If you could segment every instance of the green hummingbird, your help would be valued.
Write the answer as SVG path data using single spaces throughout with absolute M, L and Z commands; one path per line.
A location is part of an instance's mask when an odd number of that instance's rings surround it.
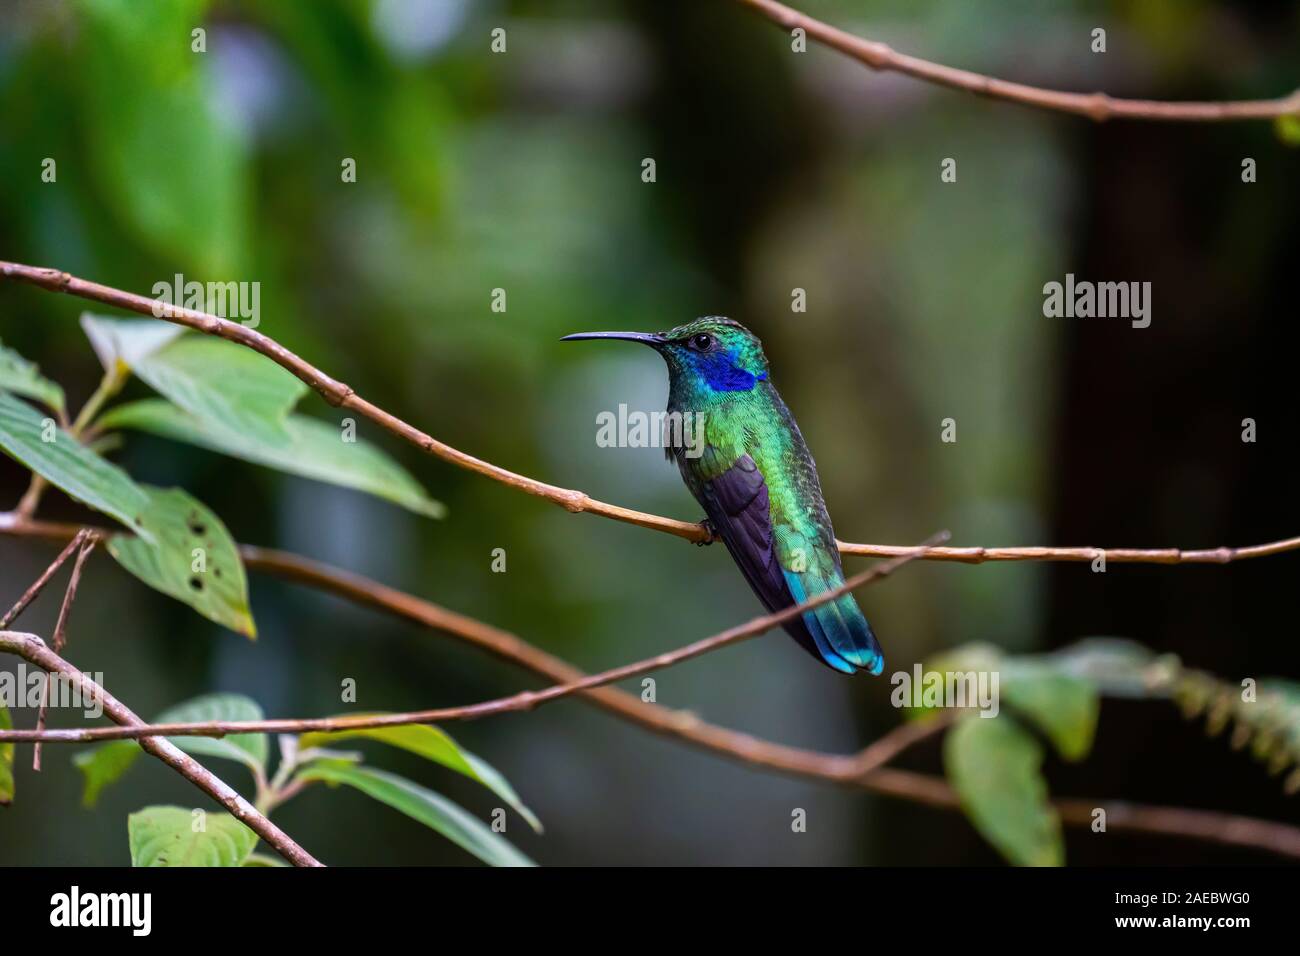
M 665 448 L 669 459 L 675 459 L 687 487 L 705 511 L 711 533 L 721 539 L 758 598 L 769 611 L 781 610 L 843 584 L 844 579 L 835 535 L 824 502 L 815 464 L 795 421 L 770 379 L 768 362 L 758 338 L 735 320 L 710 315 L 663 333 L 598 332 L 570 334 L 563 341 L 605 339 L 639 342 L 655 349 L 665 359 L 669 374 L 668 411 L 688 418 L 703 440 L 696 445 L 678 441 Z M 846 594 L 786 622 L 785 629 L 811 655 L 833 669 L 850 674 L 862 669 L 876 676 L 883 670 L 883 654 L 875 636 L 852 594 Z

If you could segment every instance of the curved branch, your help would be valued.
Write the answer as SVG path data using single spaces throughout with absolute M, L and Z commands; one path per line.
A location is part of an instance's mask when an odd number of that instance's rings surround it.
M 642 512 L 597 500 L 578 490 L 561 488 L 505 469 L 449 446 L 361 397 L 351 387 L 336 380 L 265 334 L 218 316 L 161 303 L 156 300 L 81 279 L 56 270 L 0 261 L 0 277 L 158 318 L 243 345 L 275 361 L 336 406 L 358 412 L 392 434 L 445 461 L 534 496 L 556 503 L 573 513 L 589 513 L 674 535 L 699 544 L 711 540 L 703 525 Z M 1200 550 L 1162 549 L 1105 549 L 1085 547 L 942 547 L 929 549 L 923 558 L 964 563 L 1035 560 L 1090 561 L 1104 555 L 1107 562 L 1172 564 L 1217 563 L 1272 555 L 1300 549 L 1300 536 L 1258 545 Z M 909 551 L 907 546 L 837 542 L 843 554 L 877 557 L 896 557 Z M 26 517 L 13 512 L 0 515 L 0 532 L 21 527 Z
M 940 778 L 882 766 L 907 747 L 943 727 L 942 722 L 913 722 L 900 726 L 855 755 L 832 754 L 787 746 L 703 721 L 694 713 L 642 702 L 639 697 L 610 686 L 576 691 L 579 697 L 636 726 L 754 768 L 861 789 L 950 811 L 961 808 L 955 792 Z M 326 592 L 456 638 L 553 681 L 572 684 L 586 676 L 581 670 L 504 630 L 356 574 L 287 552 L 240 544 L 241 557 L 251 569 Z M 1185 837 L 1300 858 L 1300 828 L 1276 822 L 1209 811 L 1076 798 L 1054 800 L 1065 824 L 1090 826 L 1095 807 L 1105 808 L 1111 830 Z M 23 532 L 59 540 L 70 536 L 67 526 L 35 522 Z
M 845 583 L 795 605 L 756 618 L 670 652 L 535 691 L 529 691 L 471 705 L 389 714 L 349 717 L 183 722 L 107 727 L 46 730 L 0 730 L 0 742 L 77 742 L 183 736 L 221 737 L 229 734 L 330 732 L 446 722 L 533 709 L 545 703 L 673 665 L 762 634 L 783 623 L 865 585 L 878 581 L 909 561 L 922 556 L 929 545 L 924 543 L 906 554 L 881 563 L 848 579 Z
M 145 737 L 138 742 L 142 748 L 177 771 L 218 802 L 235 817 L 251 829 L 287 861 L 298 867 L 318 867 L 323 865 L 234 790 L 196 761 L 164 738 Z M 105 714 L 124 727 L 140 727 L 144 722 L 103 688 L 57 654 L 35 635 L 0 630 L 0 650 L 15 654 L 52 674 L 58 674 L 74 683 L 87 699 L 102 701 Z
M 788 31 L 803 29 L 808 37 L 854 59 L 875 71 L 900 73 L 927 82 L 987 97 L 1053 111 L 1079 115 L 1098 122 L 1114 118 L 1159 121 L 1214 122 L 1271 119 L 1300 113 L 1300 90 L 1278 99 L 1212 102 L 1174 102 L 1118 98 L 1100 92 L 1088 94 L 1051 90 L 999 79 L 896 52 L 884 43 L 866 39 L 834 27 L 773 0 L 737 0 L 742 4 Z

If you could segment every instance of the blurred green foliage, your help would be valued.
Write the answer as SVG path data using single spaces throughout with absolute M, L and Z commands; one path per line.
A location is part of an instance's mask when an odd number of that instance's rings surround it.
M 661 408 L 665 378 L 652 357 L 559 349 L 558 335 L 587 328 L 665 329 L 698 314 L 731 313 L 762 335 L 779 384 L 815 453 L 839 536 L 852 540 L 914 542 L 945 526 L 959 543 L 1031 543 L 1049 537 L 1054 478 L 1045 448 L 1055 417 L 1064 334 L 1041 319 L 1040 284 L 1068 270 L 1084 227 L 1089 151 L 1078 123 L 869 73 L 818 49 L 792 64 L 786 36 L 728 3 L 175 0 L 17 0 L 0 10 L 0 258 L 51 266 L 140 294 L 182 272 L 188 280 L 260 282 L 262 330 L 442 441 L 524 473 L 644 510 L 695 519 L 695 506 L 656 450 L 595 448 L 595 413 L 608 407 Z M 437 524 L 381 501 L 152 436 L 134 433 L 116 458 L 137 481 L 183 488 L 219 516 L 235 539 L 289 548 L 372 576 L 506 628 L 585 667 L 611 666 L 711 633 L 758 610 L 720 548 L 686 552 L 679 541 L 561 511 L 434 461 L 362 424 L 360 431 L 448 507 Z M 467 743 L 491 755 L 548 824 L 547 839 L 511 830 L 508 837 L 541 862 L 928 862 L 995 859 L 986 848 L 927 811 L 892 828 L 874 799 L 737 769 L 565 703 L 527 717 L 466 726 Z M 532 680 L 453 643 L 330 598 L 261 578 L 248 583 L 261 640 L 250 646 L 95 558 L 72 621 L 70 655 L 139 711 L 152 714 L 203 692 L 240 691 L 276 715 L 337 713 L 340 681 L 354 680 L 367 711 L 486 699 Z M 925 56 L 1012 78 L 1144 96 L 1266 97 L 1295 86 L 1296 34 L 1211 2 L 1033 3 L 834 0 L 811 12 Z M 656 675 L 657 700 L 793 744 L 847 752 L 895 722 L 884 682 L 845 682 L 811 667 L 787 641 L 771 637 Z M 896 668 L 975 639 L 1018 653 L 1041 647 L 1047 571 L 1024 565 L 912 567 L 862 598 Z M 125 835 L 77 807 L 75 771 L 51 758 L 0 822 L 0 862 L 128 862 Z M 414 822 L 364 817 L 368 840 L 357 839 L 363 796 L 310 788 L 276 820 L 329 863 L 464 862 Z M 42 292 L 6 288 L 0 298 L 0 336 L 81 406 L 101 374 L 77 327 L 78 303 Z M 99 812 L 116 821 L 149 802 L 193 800 L 185 782 L 153 767 L 103 797 Z M 0 539 L 0 586 L 18 594 L 51 557 L 35 542 Z M 22 468 L 0 462 L 0 491 L 17 501 L 27 483 Z M 300 412 L 318 426 L 338 429 L 338 414 L 308 395 Z M 1087 30 L 1102 21 L 1112 32 L 1106 59 L 1087 52 Z M 484 799 L 468 777 L 447 792 L 486 817 Z M 421 756 L 400 750 L 384 763 L 425 780 Z M 1259 155 L 1280 147 L 1271 132 L 1237 131 Z M 130 380 L 120 396 L 145 422 L 144 385 Z M 45 601 L 22 623 L 47 630 L 55 611 Z M 792 805 L 817 822 L 803 835 L 788 832 Z M 257 462 L 258 457 L 190 434 L 191 443 Z M 943 158 L 959 158 L 958 184 L 938 184 Z M 939 443 L 940 420 L 956 415 L 959 442 Z M 490 29 L 508 32 L 509 53 L 489 53 Z M 794 287 L 808 290 L 809 312 L 790 313 Z M 658 158 L 657 183 L 639 179 L 643 157 Z M 1251 230 L 1260 210 L 1241 199 L 1241 229 Z M 1217 56 L 1224 31 L 1240 39 L 1233 56 Z M 1017 742 L 1017 774 L 1039 756 Z M 490 311 L 493 289 L 507 290 L 507 312 Z M 83 513 L 49 497 L 53 518 Z M 495 548 L 508 553 L 506 574 L 490 569 Z

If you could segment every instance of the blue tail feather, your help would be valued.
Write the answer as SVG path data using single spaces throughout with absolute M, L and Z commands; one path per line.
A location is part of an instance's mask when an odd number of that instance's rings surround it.
M 813 638 L 818 653 L 825 664 L 839 671 L 850 674 L 861 669 L 878 676 L 882 671 L 884 663 L 882 650 L 874 634 L 852 595 L 846 594 L 835 600 L 806 612 L 800 618 Z M 814 595 L 828 589 L 825 582 L 817 581 L 808 573 L 801 574 L 787 571 L 785 575 L 792 595 L 796 603 L 803 603 L 810 596 L 805 587 L 805 580 L 816 584 Z

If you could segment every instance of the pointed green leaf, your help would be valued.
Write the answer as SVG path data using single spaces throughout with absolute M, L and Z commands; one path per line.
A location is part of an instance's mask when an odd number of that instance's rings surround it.
M 220 427 L 245 436 L 256 443 L 283 447 L 290 439 L 282 424 L 285 417 L 308 389 L 304 383 L 266 357 L 232 342 L 196 335 L 186 335 L 149 354 L 134 364 L 133 369 L 137 376 L 180 408 L 214 427 Z
M 153 540 L 152 534 L 144 525 L 143 516 L 149 505 L 149 496 L 124 471 L 83 446 L 71 435 L 56 426 L 52 419 L 10 394 L 0 391 L 0 449 L 78 501 L 95 510 L 108 514 L 148 539 Z
M 346 442 L 340 429 L 317 420 L 298 415 L 288 415 L 283 424 L 290 441 L 282 446 L 261 442 L 248 435 L 217 428 L 164 401 L 153 399 L 129 403 L 110 410 L 101 420 L 102 428 L 128 428 L 142 430 L 301 476 L 363 491 L 430 517 L 441 517 L 446 509 L 427 495 L 421 485 L 385 453 L 363 441 Z
M 73 757 L 73 764 L 83 773 L 84 781 L 82 804 L 88 808 L 95 806 L 101 792 L 109 785 L 122 777 L 142 752 L 138 744 L 131 740 L 115 740 L 76 753 Z
M 300 771 L 299 780 L 322 781 L 332 785 L 346 784 L 432 828 L 483 861 L 495 866 L 531 866 L 535 864 L 505 839 L 455 803 L 438 794 L 402 777 L 380 770 L 338 762 L 319 762 Z
M 40 375 L 38 366 L 24 358 L 16 352 L 0 344 L 0 390 L 5 390 L 34 399 L 57 412 L 62 412 L 65 407 L 64 393 L 59 385 Z
M 192 811 L 172 806 L 150 806 L 130 815 L 128 819 L 128 835 L 132 867 L 240 867 L 249 856 L 258 839 L 256 834 L 241 822 L 223 811 L 208 812 L 198 819 Z M 196 830 L 197 821 L 202 821 L 202 829 Z
M 15 794 L 15 782 L 13 774 L 14 746 L 12 742 L 0 743 L 0 806 L 8 806 L 12 801 Z M 13 727 L 10 714 L 4 706 L 0 706 L 0 729 L 7 730 Z
M 1059 816 L 1048 800 L 1047 787 L 1040 770 L 1044 752 L 1033 735 L 1006 714 L 991 719 L 972 715 L 961 720 L 947 734 L 944 741 L 944 762 L 948 779 L 959 796 L 963 808 L 978 831 L 1014 865 L 1058 866 L 1064 863 L 1064 844 Z
M 137 741 L 117 739 L 77 753 L 72 760 L 84 776 L 83 806 L 92 807 L 103 789 L 122 777 L 142 752 Z M 257 720 L 262 719 L 262 710 L 254 701 L 239 694 L 216 693 L 198 697 L 168 709 L 157 715 L 151 723 Z M 237 761 L 260 773 L 264 773 L 269 749 L 266 734 L 233 734 L 223 738 L 175 737 L 168 739 L 183 751 L 198 756 L 214 756 Z
M 144 526 L 154 538 L 151 542 L 126 534 L 114 535 L 107 544 L 109 553 L 131 573 L 150 586 L 191 606 L 208 619 L 252 638 L 256 632 L 249 605 L 246 572 L 236 544 L 222 522 L 206 507 L 181 489 L 159 489 L 145 486 L 150 502 L 143 515 Z
M 149 355 L 176 339 L 186 330 L 182 327 L 162 320 L 144 319 L 122 320 L 83 311 L 80 323 L 106 374 L 116 374 L 130 370 Z
M 540 820 L 521 800 L 502 774 L 485 761 L 463 749 L 444 731 L 432 725 L 405 725 L 389 727 L 367 728 L 335 732 L 314 732 L 302 735 L 299 739 L 300 750 L 330 745 L 342 740 L 360 738 L 374 739 L 419 755 L 463 774 L 486 786 L 520 814 L 537 833 L 543 830 Z M 380 716 L 376 715 L 347 715 L 352 716 Z

